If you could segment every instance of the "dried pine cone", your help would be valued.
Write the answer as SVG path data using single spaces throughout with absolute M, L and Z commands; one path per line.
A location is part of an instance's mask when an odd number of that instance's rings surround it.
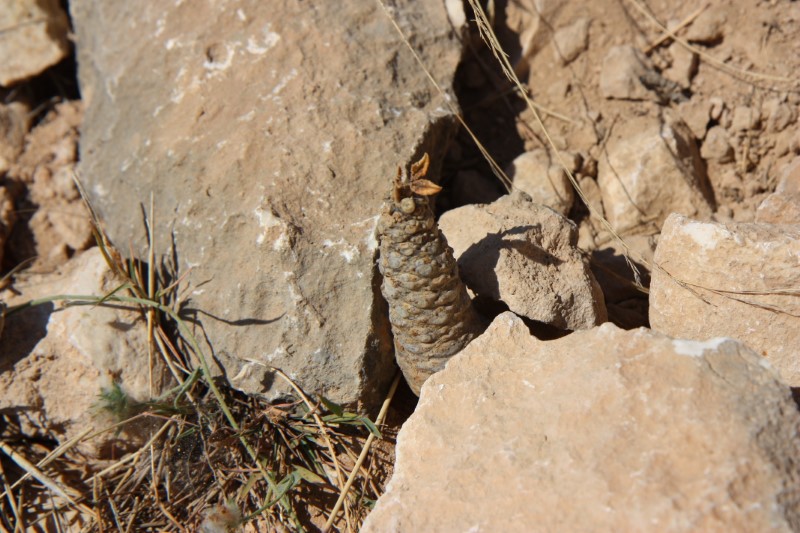
M 418 395 L 422 385 L 430 375 L 442 369 L 446 361 L 461 350 L 482 331 L 482 320 L 473 308 L 465 287 L 458 274 L 458 269 L 452 251 L 436 223 L 427 197 L 437 193 L 442 189 L 430 181 L 421 178 L 427 173 L 429 159 L 426 153 L 422 159 L 411 167 L 411 180 L 404 179 L 401 169 L 394 181 L 391 195 L 377 224 L 380 241 L 380 271 L 383 276 L 382 292 L 389 306 L 397 362 L 412 390 Z

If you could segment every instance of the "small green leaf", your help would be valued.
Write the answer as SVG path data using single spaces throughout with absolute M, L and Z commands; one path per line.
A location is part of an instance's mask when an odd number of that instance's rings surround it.
M 343 416 L 344 410 L 342 406 L 328 399 L 321 395 L 320 399 L 327 409 L 333 413 L 338 416 Z
M 326 482 L 324 479 L 315 473 L 301 466 L 294 465 L 294 472 L 302 479 L 310 483 L 315 484 L 325 484 Z

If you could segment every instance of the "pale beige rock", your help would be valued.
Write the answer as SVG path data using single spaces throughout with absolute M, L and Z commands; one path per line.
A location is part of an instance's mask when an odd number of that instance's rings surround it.
M 147 247 L 141 205 L 148 206 L 153 192 L 157 255 L 177 258 L 178 276 L 193 268 L 183 286 L 222 371 L 236 389 L 278 398 L 292 390 L 270 367 L 282 368 L 309 394 L 322 394 L 338 403 L 373 405 L 382 400 L 395 371 L 386 307 L 376 288 L 376 218 L 396 170 L 429 151 L 434 181 L 456 122 L 442 95 L 433 88 L 378 2 L 322 2 L 300 7 L 295 0 L 195 2 L 72 0 L 70 5 L 78 41 L 79 76 L 87 107 L 81 140 L 81 175 L 113 241 L 145 258 Z M 442 88 L 449 92 L 464 44 L 453 31 L 443 2 L 392 2 L 391 12 Z
M 5 174 L 16 160 L 23 147 L 24 137 L 28 130 L 28 108 L 22 104 L 18 103 L 13 103 L 9 105 L 0 104 L 0 175 Z
M 551 209 L 534 203 L 525 193 L 515 192 L 487 205 L 471 205 L 452 210 L 442 215 L 439 224 L 454 252 L 462 279 L 475 294 L 502 301 L 513 311 L 523 316 L 564 329 L 585 329 L 605 321 L 607 317 L 601 289 L 592 275 L 587 262 L 577 248 L 577 229 L 574 224 Z
M 730 142 L 730 138 L 725 128 L 721 126 L 714 126 L 708 130 L 700 151 L 701 156 L 707 160 L 714 160 L 720 163 L 727 163 L 733 161 L 734 157 L 734 152 Z
M 605 98 L 641 100 L 650 100 L 654 97 L 647 87 L 641 81 L 647 74 L 653 70 L 648 58 L 637 49 L 631 46 L 617 46 L 610 49 L 603 61 L 600 76 L 600 91 Z
M 711 44 L 722 40 L 724 36 L 726 17 L 724 10 L 720 9 L 712 8 L 703 11 L 692 23 L 687 32 L 686 37 L 688 41 Z
M 500 34 L 501 40 L 506 40 L 510 46 L 504 46 L 504 49 L 519 50 L 519 56 L 513 55 L 510 59 L 519 73 L 527 71 L 529 61 L 547 44 L 551 35 L 550 26 L 542 21 L 554 22 L 558 14 L 567 3 L 565 0 L 533 0 L 528 5 L 517 2 L 509 2 L 505 4 L 505 17 L 503 17 L 506 26 Z
M 585 17 L 581 17 L 570 24 L 557 30 L 554 34 L 553 38 L 554 50 L 554 58 L 562 64 L 567 64 L 575 60 L 583 51 L 587 49 L 589 42 L 589 30 L 591 23 L 591 19 Z
M 800 224 L 800 157 L 796 157 L 783 171 L 775 192 L 764 199 L 757 209 L 755 221 L 776 224 Z
M 700 340 L 718 336 L 729 336 L 740 340 L 771 363 L 780 373 L 784 381 L 793 386 L 800 386 L 800 300 L 793 291 L 800 286 L 800 225 L 778 225 L 754 223 L 726 223 L 700 222 L 678 215 L 672 215 L 664 225 L 653 260 L 682 284 L 658 269 L 653 270 L 650 288 L 650 319 L 653 329 L 672 336 Z
M 16 214 L 13 199 L 11 194 L 7 188 L 0 186 L 0 265 L 2 265 L 4 254 L 5 243 L 11 231 L 16 220 Z
M 763 103 L 762 110 L 766 117 L 766 126 L 768 131 L 773 132 L 778 132 L 782 131 L 792 124 L 797 121 L 798 113 L 797 106 L 791 104 L 783 101 L 777 98 L 771 98 Z
M 423 386 L 419 404 L 398 435 L 394 476 L 361 530 L 367 533 L 398 531 L 673 531 L 796 531 L 800 526 L 800 441 L 796 438 L 800 417 L 790 391 L 758 356 L 734 340 L 716 339 L 705 343 L 673 339 L 645 329 L 623 331 L 610 324 L 544 343 L 533 338 L 521 320 L 508 312 L 497 317 L 484 335 L 475 340 Z
M 69 50 L 67 36 L 69 29 L 69 21 L 58 0 L 15 0 L 5 3 L 0 12 L 0 27 L 4 31 L 0 35 L 0 85 L 7 86 L 32 77 L 65 58 Z
M 0 410 L 18 417 L 27 435 L 46 435 L 64 441 L 90 427 L 100 429 L 116 422 L 95 407 L 101 390 L 117 382 L 132 399 L 142 401 L 158 396 L 167 383 L 163 365 L 159 360 L 153 361 L 153 387 L 151 391 L 146 327 L 140 312 L 107 306 L 80 306 L 66 307 L 61 303 L 43 305 L 7 318 L 0 349 Z M 102 296 L 117 289 L 122 283 L 111 271 L 98 248 L 93 248 L 69 261 L 62 269 L 53 274 L 31 276 L 15 283 L 15 289 L 22 294 L 13 297 L 8 290 L 2 299 L 12 305 L 36 298 L 66 294 Z M 93 455 L 112 453 L 111 444 L 117 440 L 112 431 L 84 443 L 80 450 Z M 146 436 L 135 432 L 125 435 L 128 444 L 139 442 Z
M 92 227 L 88 211 L 73 181 L 77 164 L 79 129 L 83 115 L 83 107 L 80 101 L 58 103 L 27 136 L 24 150 L 9 171 L 9 176 L 27 186 L 28 198 L 37 205 L 37 210 L 28 222 L 28 227 L 34 239 L 26 238 L 23 232 L 13 234 L 11 243 L 20 257 L 35 256 L 34 270 L 51 270 L 62 264 L 77 251 L 85 250 L 93 241 Z
M 683 120 L 690 128 L 693 134 L 696 139 L 702 139 L 705 137 L 710 118 L 711 103 L 707 101 L 693 99 L 680 103 L 677 107 L 680 116 Z
M 672 57 L 672 63 L 669 68 L 664 71 L 663 76 L 677 83 L 684 89 L 690 89 L 693 76 L 696 74 L 698 65 L 698 58 L 696 54 L 688 50 L 679 43 L 673 43 L 669 48 L 669 52 Z
M 659 228 L 666 217 L 673 212 L 701 216 L 710 215 L 712 208 L 709 201 L 710 189 L 694 139 L 688 127 L 683 121 L 666 118 L 663 122 L 657 118 L 642 116 L 625 122 L 616 127 L 599 162 L 598 180 L 603 196 L 603 203 L 608 220 L 618 232 L 625 232 L 641 226 Z
M 534 202 L 551 208 L 563 215 L 569 213 L 574 200 L 574 194 L 573 189 L 566 174 L 561 166 L 552 162 L 546 150 L 536 149 L 522 154 L 514 159 L 506 171 L 507 175 L 513 180 L 515 188 L 523 191 L 529 195 Z
M 760 121 L 760 114 L 757 109 L 747 106 L 736 106 L 733 110 L 731 128 L 735 132 L 757 129 Z

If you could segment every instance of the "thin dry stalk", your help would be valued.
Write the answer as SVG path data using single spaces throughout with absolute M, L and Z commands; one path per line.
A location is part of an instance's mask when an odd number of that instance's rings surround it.
M 355 464 L 347 481 L 340 495 L 323 528 L 323 532 L 327 532 L 330 528 L 335 520 L 339 510 L 346 497 L 349 490 L 356 478 L 360 468 L 368 454 L 375 437 L 374 433 L 370 433 Z M 399 371 L 395 377 L 388 393 L 383 403 L 375 423 L 378 426 L 382 425 L 388 412 L 389 407 L 400 381 L 401 374 Z
M 675 31 L 669 29 L 652 15 L 642 4 L 639 0 L 628 0 L 631 5 L 661 31 L 688 50 L 696 54 L 708 63 L 721 71 L 730 75 L 735 79 L 749 83 L 753 83 L 752 80 L 761 80 L 778 83 L 790 84 L 796 90 L 800 84 L 800 80 L 791 78 L 746 70 L 731 66 L 715 57 L 692 45 L 684 39 L 676 35 Z

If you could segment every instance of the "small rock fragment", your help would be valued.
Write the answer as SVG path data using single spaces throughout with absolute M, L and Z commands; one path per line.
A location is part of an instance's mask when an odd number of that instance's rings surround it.
M 757 109 L 746 106 L 736 106 L 733 110 L 731 129 L 736 132 L 740 131 L 753 130 L 757 129 L 760 121 L 760 115 Z
M 608 220 L 618 232 L 626 232 L 640 226 L 650 226 L 652 230 L 659 228 L 664 219 L 672 212 L 703 216 L 709 215 L 712 210 L 708 183 L 693 136 L 684 122 L 667 117 L 663 121 L 657 118 L 645 116 L 635 118 L 615 128 L 599 163 L 598 180 L 603 196 L 603 203 Z
M 677 108 L 680 116 L 689 127 L 696 139 L 704 139 L 710 118 L 710 103 L 702 100 L 692 99 L 678 104 Z
M 710 107 L 709 115 L 712 120 L 719 121 L 726 106 L 724 102 L 721 98 L 717 97 L 713 97 L 709 99 Z
M 441 216 L 439 223 L 454 251 L 462 278 L 470 289 L 478 295 L 502 301 L 513 311 L 523 316 L 564 329 L 585 329 L 605 321 L 607 317 L 601 289 L 592 275 L 587 262 L 577 247 L 577 229 L 573 223 L 549 208 L 533 203 L 530 197 L 519 190 L 488 205 L 470 205 L 449 211 Z
M 766 118 L 766 126 L 768 131 L 773 132 L 778 132 L 782 131 L 797 120 L 798 114 L 796 106 L 783 102 L 776 98 L 765 101 L 762 108 Z
M 654 69 L 652 63 L 639 49 L 628 45 L 612 47 L 604 59 L 600 77 L 600 89 L 603 96 L 610 99 L 649 100 L 659 102 L 673 101 L 678 102 L 685 99 L 680 87 L 676 82 L 665 78 Z
M 24 137 L 28 130 L 28 111 L 27 107 L 19 103 L 13 103 L 9 105 L 0 104 L 0 174 L 4 174 L 9 170 L 22 150 L 24 141 Z
M 600 90 L 603 97 L 610 99 L 652 100 L 654 96 L 641 81 L 652 69 L 649 59 L 637 49 L 631 46 L 617 46 L 610 49 L 604 59 L 600 76 Z
M 698 62 L 698 58 L 696 54 L 687 49 L 679 43 L 673 43 L 669 49 L 670 54 L 673 58 L 671 66 L 663 72 L 664 77 L 669 79 L 677 83 L 684 89 L 689 89 L 691 86 L 691 81 L 697 70 Z
M 699 222 L 674 213 L 665 223 L 653 261 L 668 271 L 654 269 L 650 288 L 650 319 L 653 329 L 671 336 L 700 340 L 723 335 L 736 338 L 764 357 L 776 368 L 785 382 L 792 386 L 800 386 L 800 358 L 797 351 L 800 340 L 800 299 L 786 289 L 800 287 L 800 225 L 777 225 L 758 223 L 727 223 Z
M 363 525 L 364 533 L 415 531 L 793 531 L 800 529 L 800 442 L 797 438 L 800 416 L 789 390 L 753 351 L 728 338 L 701 342 L 673 339 L 646 329 L 623 331 L 610 324 L 544 342 L 531 337 L 525 324 L 511 313 L 502 313 L 487 330 L 424 386 L 419 404 L 398 435 L 394 476 Z
M 519 189 L 530 195 L 535 203 L 550 207 L 564 216 L 568 213 L 574 201 L 574 192 L 567 176 L 562 167 L 556 164 L 551 164 L 551 160 L 546 150 L 536 149 L 517 156 L 506 171 L 509 177 L 513 179 L 515 188 Z
M 591 23 L 591 19 L 585 17 L 581 17 L 568 26 L 558 29 L 555 33 L 553 38 L 554 46 L 554 58 L 562 64 L 568 64 L 574 60 L 588 47 L 589 29 Z
M 755 218 L 756 222 L 776 224 L 800 224 L 800 157 L 796 157 L 784 170 L 782 176 L 774 193 L 770 194 L 758 207 Z
M 0 186 L 0 265 L 2 265 L 4 254 L 5 244 L 16 220 L 13 198 L 10 192 L 6 187 Z
M 705 138 L 700 150 L 700 154 L 703 159 L 716 161 L 720 163 L 727 163 L 733 161 L 734 157 L 734 152 L 730 142 L 727 130 L 721 126 L 714 126 L 708 130 Z
M 686 41 L 708 44 L 716 44 L 724 38 L 724 30 L 726 19 L 724 11 L 720 9 L 715 9 L 711 8 L 704 11 L 693 21 L 686 34 Z
M 0 27 L 3 33 L 0 43 L 0 85 L 7 86 L 35 76 L 67 56 L 69 49 L 67 37 L 69 29 L 69 21 L 58 0 L 16 0 L 6 3 L 0 13 Z

